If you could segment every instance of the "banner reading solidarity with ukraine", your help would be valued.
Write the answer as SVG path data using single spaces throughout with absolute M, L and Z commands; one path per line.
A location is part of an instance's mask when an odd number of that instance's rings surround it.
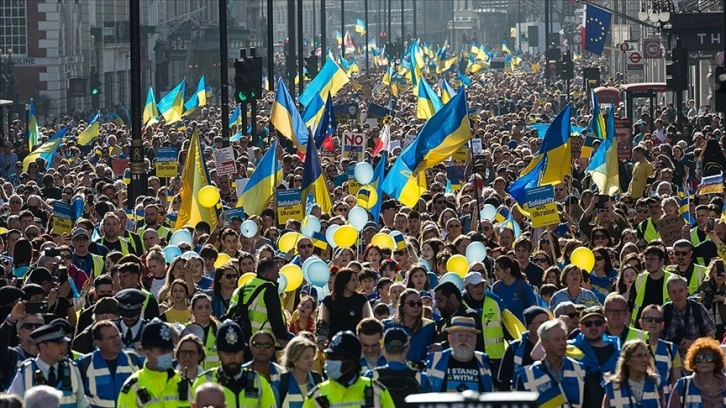
M 532 223 L 532 227 L 541 227 L 560 223 L 560 220 L 554 196 L 554 190 L 551 184 L 526 190 L 526 199 L 527 207 L 531 217 Z

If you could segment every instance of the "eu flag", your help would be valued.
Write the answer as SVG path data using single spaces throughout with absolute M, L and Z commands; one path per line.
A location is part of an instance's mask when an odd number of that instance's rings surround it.
M 585 17 L 585 38 L 584 49 L 598 55 L 601 55 L 603 51 L 610 26 L 611 23 L 612 13 L 608 11 L 588 3 L 586 4 Z

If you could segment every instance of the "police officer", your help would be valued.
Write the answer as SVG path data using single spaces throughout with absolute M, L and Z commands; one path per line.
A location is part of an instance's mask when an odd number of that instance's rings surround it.
M 220 384 L 224 389 L 224 393 L 227 406 L 232 407 L 249 407 L 272 408 L 276 407 L 275 394 L 266 379 L 249 368 L 242 368 L 244 352 L 242 330 L 238 324 L 230 320 L 226 320 L 218 329 L 216 336 L 216 347 L 221 366 L 213 368 L 202 373 L 194 382 L 192 386 L 192 394 L 197 396 L 197 390 L 205 384 L 212 382 Z
M 96 350 L 81 357 L 77 362 L 83 381 L 86 395 L 92 408 L 104 408 L 113 406 L 119 395 L 123 385 L 128 378 L 142 366 L 139 356 L 135 353 L 130 351 L 122 351 L 122 344 L 119 329 L 109 320 L 99 320 L 90 327 Z
M 115 297 L 117 299 L 119 311 L 121 318 L 115 322 L 120 332 L 124 350 L 135 350 L 140 339 L 144 328 L 147 323 L 141 317 L 142 307 L 146 297 L 143 292 L 137 289 L 131 288 L 119 291 Z
M 318 385 L 310 391 L 304 403 L 303 408 L 311 408 L 316 407 L 325 408 L 339 406 L 359 406 L 369 408 L 391 408 L 395 407 L 392 397 L 384 385 L 371 379 L 360 375 L 361 368 L 359 363 L 362 347 L 360 342 L 352 331 L 345 331 L 337 333 L 333 338 L 329 346 L 325 351 L 326 355 L 325 370 L 329 379 Z
M 158 319 L 152 319 L 143 329 L 141 336 L 141 344 L 146 361 L 142 369 L 132 374 L 125 382 L 122 388 L 116 404 L 117 408 L 127 408 L 144 406 L 149 408 L 190 407 L 189 381 L 173 368 L 173 347 L 171 329 L 167 324 Z
M 64 329 L 60 326 L 48 324 L 36 329 L 31 333 L 31 337 L 38 346 L 38 356 L 33 359 L 26 360 L 18 370 L 7 392 L 18 396 L 22 398 L 27 390 L 36 385 L 47 385 L 60 390 L 63 394 L 59 407 L 88 407 L 89 404 L 84 394 L 84 388 L 79 371 L 74 363 L 67 358 L 69 340 L 65 335 Z

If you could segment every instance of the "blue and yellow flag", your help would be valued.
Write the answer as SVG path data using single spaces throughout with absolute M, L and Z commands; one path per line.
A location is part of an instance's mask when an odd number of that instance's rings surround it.
M 322 212 L 329 213 L 332 207 L 328 190 L 323 174 L 317 151 L 313 143 L 308 146 L 305 157 L 303 175 L 301 195 L 302 204 L 303 208 L 307 208 L 308 203 L 312 200 L 319 205 Z
M 206 106 L 207 100 L 205 78 L 203 74 L 199 80 L 196 92 L 192 96 L 189 100 L 185 103 L 184 108 L 185 109 L 184 116 L 188 116 L 194 113 L 198 108 Z
M 440 83 L 441 95 L 441 102 L 444 104 L 448 103 L 453 97 L 456 93 L 450 86 L 446 80 L 445 77 L 442 76 Z
M 418 119 L 428 119 L 430 118 L 443 107 L 443 104 L 436 94 L 424 78 L 420 78 L 418 83 L 417 102 L 417 106 L 416 111 Z
M 591 124 L 592 130 L 594 136 L 600 139 L 605 139 L 607 132 L 605 124 L 605 120 L 600 108 L 600 106 L 594 90 L 592 90 L 591 95 L 593 107 L 593 115 Z
M 690 209 L 690 194 L 685 194 L 685 196 L 681 198 L 680 203 L 679 209 L 679 213 L 692 227 L 697 225 L 697 221 L 695 217 L 691 214 Z M 722 211 L 721 220 L 725 219 L 723 209 Z M 723 206 L 726 207 L 726 202 Z
M 533 187 L 562 182 L 566 175 L 571 174 L 571 151 L 568 141 L 570 130 L 571 107 L 569 103 L 557 116 L 547 130 L 539 151 L 527 167 L 521 172 L 519 177 L 507 190 L 520 206 L 524 207 L 526 203 L 526 195 L 525 190 Z
M 64 127 L 59 130 L 46 142 L 26 156 L 23 161 L 23 171 L 27 172 L 30 163 L 34 162 L 38 158 L 44 159 L 46 163 L 46 170 L 50 169 L 54 157 L 62 141 L 62 140 L 68 129 Z
M 159 111 L 168 125 L 181 120 L 184 110 L 184 102 L 185 82 L 184 78 L 180 83 L 162 98 L 157 105 Z
M 320 106 L 324 106 L 324 98 L 330 93 L 333 97 L 345 84 L 349 83 L 349 79 L 343 70 L 332 58 L 328 57 L 325 63 L 316 77 L 308 84 L 299 97 L 300 104 L 307 107 L 317 95 L 323 102 Z
M 511 54 L 511 51 L 508 47 L 506 40 L 503 40 L 501 46 L 501 50 L 503 53 L 507 53 Z
M 471 79 L 470 79 L 460 71 L 458 71 L 458 78 L 466 88 L 466 86 L 471 86 L 472 84 L 472 83 Z
M 389 152 L 385 150 L 380 151 L 381 157 L 374 170 L 374 176 L 370 184 L 376 191 L 378 199 L 374 205 L 368 210 L 373 217 L 373 219 L 377 224 L 379 220 L 381 206 L 383 199 L 383 193 L 382 186 L 385 176 L 385 170 L 388 153 Z
M 607 127 L 607 136 L 597 149 L 594 154 L 587 169 L 590 172 L 593 183 L 597 185 L 600 194 L 614 195 L 620 192 L 618 160 L 617 153 L 617 142 L 615 132 L 615 128 L 614 109 L 612 105 L 608 114 Z
M 503 223 L 508 220 L 511 216 L 509 208 L 505 206 L 500 206 L 496 213 L 494 217 L 494 221 L 499 223 Z
M 342 47 L 343 41 L 343 37 L 342 33 L 336 30 L 335 33 L 337 43 L 338 47 Z
M 355 32 L 362 34 L 365 34 L 366 32 L 366 25 L 365 21 L 359 18 L 357 20 L 356 18 Z
M 29 150 L 32 151 L 34 147 L 40 143 L 40 135 L 36 112 L 33 98 L 31 98 L 29 105 L 29 111 L 28 134 Z
M 216 227 L 218 222 L 218 218 L 214 207 L 208 208 L 204 207 L 199 203 L 198 198 L 199 191 L 204 187 L 210 185 L 210 182 L 206 164 L 203 158 L 201 144 L 197 129 L 194 129 L 184 167 L 182 177 L 182 187 L 179 194 L 181 198 L 181 204 L 176 221 L 175 228 L 179 229 L 189 225 L 194 227 L 201 221 L 207 222 L 213 231 Z
M 239 104 L 235 104 L 235 109 L 231 115 L 229 121 L 229 126 L 231 127 L 236 125 L 237 126 L 242 126 L 242 118 L 241 109 Z
M 276 186 L 281 182 L 282 170 L 278 160 L 276 159 L 277 141 L 274 141 L 268 149 L 250 178 L 242 193 L 238 199 L 236 206 L 243 207 L 245 212 L 249 215 L 260 215 L 262 211 L 266 208 L 270 200 L 274 195 Z
M 143 126 L 150 126 L 158 122 L 159 113 L 156 102 L 152 86 L 148 90 L 146 102 L 144 107 L 143 116 L 142 120 Z
M 82 146 L 86 145 L 98 136 L 100 129 L 100 111 L 96 113 L 91 121 L 81 134 L 78 136 L 77 143 Z
M 466 91 L 459 91 L 454 98 L 426 122 L 415 139 L 400 155 L 386 177 L 382 185 L 383 191 L 403 204 L 412 208 L 417 204 L 421 194 L 426 189 L 425 176 L 422 184 L 421 176 L 425 174 L 424 170 L 442 162 L 458 150 L 471 139 L 472 134 L 467 113 Z
M 291 140 L 298 150 L 306 153 L 309 136 L 309 131 L 304 122 L 281 77 L 278 81 L 275 100 L 272 107 L 270 121 L 281 134 Z

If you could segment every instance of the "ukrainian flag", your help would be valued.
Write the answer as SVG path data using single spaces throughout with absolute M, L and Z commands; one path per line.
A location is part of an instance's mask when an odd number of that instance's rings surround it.
M 29 105 L 29 117 L 28 130 L 29 150 L 31 150 L 40 143 L 40 136 L 39 129 L 35 107 L 33 98 L 31 98 Z
M 472 85 L 472 81 L 465 75 L 459 71 L 458 72 L 458 78 L 462 83 L 465 86 L 470 86 Z
M 203 74 L 199 80 L 196 92 L 192 96 L 185 104 L 184 107 L 185 111 L 184 116 L 188 116 L 192 114 L 200 107 L 206 106 L 206 91 L 205 78 Z
M 100 112 L 97 112 L 89 124 L 84 130 L 78 137 L 77 143 L 82 146 L 86 145 L 98 136 L 100 129 Z
M 336 30 L 335 33 L 338 47 L 342 47 L 343 42 L 343 38 L 342 33 Z
M 428 119 L 430 118 L 443 107 L 443 104 L 431 87 L 423 78 L 420 78 L 418 86 L 417 110 L 417 119 Z
M 148 90 L 146 102 L 144 108 L 142 122 L 144 126 L 150 126 L 158 122 L 159 111 L 158 110 L 152 86 Z
M 442 77 L 441 80 L 440 84 L 441 92 L 441 102 L 445 104 L 449 102 L 453 97 L 456 93 L 450 86 L 444 77 Z
M 511 216 L 511 214 L 509 210 L 506 206 L 501 206 L 498 210 L 494 217 L 494 221 L 499 223 L 501 224 L 508 220 Z
M 594 136 L 600 139 L 605 139 L 607 132 L 605 124 L 605 120 L 601 111 L 599 103 L 594 91 L 595 90 L 591 91 L 593 110 L 593 117 L 591 125 Z
M 320 206 L 321 212 L 326 213 L 330 212 L 332 207 L 326 182 L 324 178 L 317 152 L 317 150 L 312 143 L 307 150 L 304 163 L 301 197 L 302 201 L 302 207 L 307 208 L 308 202 L 312 200 Z
M 345 84 L 349 83 L 349 79 L 343 70 L 332 58 L 328 58 L 318 74 L 307 86 L 299 97 L 300 104 L 306 107 L 312 102 L 316 95 L 322 100 L 321 109 L 324 105 L 324 98 L 330 93 L 333 97 Z
M 271 122 L 281 134 L 291 140 L 300 152 L 306 152 L 309 132 L 292 99 L 281 77 L 278 81 L 275 100 L 273 104 L 270 119 Z
M 47 141 L 25 157 L 23 161 L 23 171 L 27 172 L 30 163 L 35 162 L 37 158 L 41 158 L 45 160 L 46 164 L 46 170 L 51 169 L 51 164 L 64 136 L 68 130 L 65 126 L 58 131 Z
M 237 126 L 242 126 L 242 118 L 241 109 L 239 104 L 237 104 L 229 120 L 229 126 L 231 127 L 236 125 Z
M 363 20 L 358 18 L 357 20 L 356 18 L 355 32 L 362 34 L 365 34 L 366 32 L 366 24 Z
M 467 112 L 466 92 L 460 91 L 456 96 L 432 117 L 428 120 L 414 140 L 400 155 L 384 180 L 382 187 L 383 191 L 403 204 L 412 208 L 417 204 L 421 194 L 426 188 L 424 170 L 444 161 L 471 139 L 472 135 Z
M 269 201 L 274 195 L 276 187 L 281 180 L 282 173 L 280 164 L 276 158 L 277 145 L 277 141 L 274 141 L 261 160 L 244 189 L 237 202 L 236 207 L 243 207 L 245 212 L 249 215 L 259 215 L 266 208 Z
M 184 99 L 185 81 L 183 78 L 180 83 L 160 100 L 157 106 L 161 114 L 164 118 L 167 124 L 170 124 L 181 120 L 184 109 Z
M 508 53 L 511 54 L 511 52 L 509 48 L 508 47 L 506 40 L 503 40 L 502 43 L 501 47 L 501 51 L 504 53 Z
M 507 190 L 520 206 L 524 207 L 526 203 L 526 189 L 538 186 L 562 182 L 567 174 L 571 174 L 571 152 L 568 140 L 570 132 L 571 107 L 569 103 L 558 115 L 547 130 L 539 151 L 530 163 L 520 174 L 519 178 Z
M 686 194 L 680 201 L 679 214 L 688 222 L 690 226 L 694 226 L 697 224 L 697 220 L 695 218 L 690 212 L 690 195 Z M 725 219 L 724 218 L 724 214 L 722 210 L 721 220 Z M 723 206 L 726 207 L 726 202 Z
M 378 199 L 375 204 L 371 207 L 369 211 L 373 217 L 373 219 L 377 224 L 379 220 L 381 206 L 383 199 L 383 193 L 382 186 L 385 175 L 385 170 L 388 153 L 386 150 L 381 150 L 381 157 L 378 163 L 374 169 L 374 176 L 370 184 L 376 191 Z M 360 191 L 366 191 L 365 189 Z
M 587 169 L 591 175 L 593 183 L 597 185 L 600 194 L 614 195 L 620 192 L 619 181 L 619 173 L 617 153 L 617 142 L 615 134 L 615 123 L 613 106 L 612 105 L 608 115 L 607 132 L 607 137 L 600 145 L 594 154 Z
M 217 227 L 218 220 L 215 208 L 207 208 L 200 205 L 197 198 L 200 190 L 204 187 L 210 185 L 210 182 L 205 162 L 202 156 L 202 150 L 197 128 L 195 128 L 193 133 L 183 171 L 182 178 L 182 187 L 179 194 L 181 198 L 181 204 L 176 221 L 175 228 L 179 229 L 188 225 L 195 226 L 201 221 L 208 222 L 212 231 Z

